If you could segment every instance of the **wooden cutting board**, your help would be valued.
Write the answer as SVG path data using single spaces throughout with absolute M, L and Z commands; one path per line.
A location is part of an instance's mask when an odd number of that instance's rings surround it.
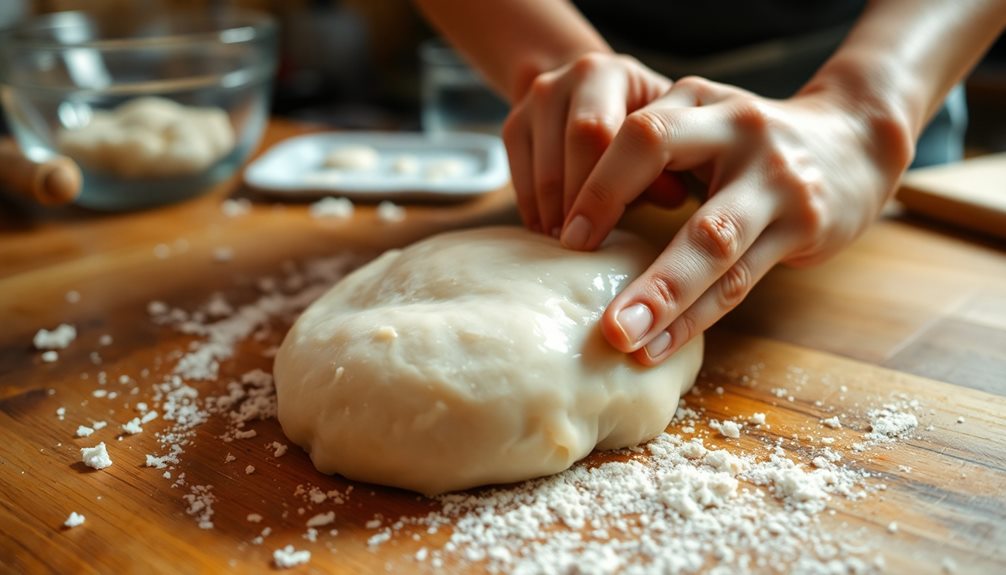
M 352 222 L 312 220 L 305 206 L 256 203 L 248 215 L 229 219 L 221 213 L 219 202 L 234 190 L 226 185 L 209 196 L 177 206 L 126 216 L 63 214 L 55 219 L 6 210 L 0 234 L 0 553 L 0 571 L 18 573 L 270 572 L 272 550 L 287 544 L 314 552 L 310 563 L 296 572 L 345 573 L 440 571 L 415 560 L 417 549 L 444 545 L 449 529 L 433 535 L 408 529 L 380 547 L 368 548 L 371 518 L 421 515 L 436 507 L 431 501 L 399 491 L 357 484 L 349 501 L 336 507 L 335 537 L 323 534 L 315 544 L 304 540 L 304 499 L 293 494 L 301 483 L 344 492 L 353 483 L 316 473 L 306 455 L 295 447 L 279 459 L 262 445 L 285 440 L 275 419 L 254 423 L 256 439 L 227 443 L 218 440 L 225 423 L 214 418 L 201 427 L 174 474 L 185 473 L 190 484 L 214 484 L 214 529 L 202 530 L 186 512 L 188 504 L 160 471 L 143 467 L 144 454 L 158 452 L 154 423 L 143 433 L 118 440 L 109 428 L 87 439 L 73 438 L 77 424 L 93 419 L 121 423 L 136 413 L 125 404 L 152 400 L 150 384 L 167 374 L 193 338 L 150 322 L 146 304 L 154 299 L 191 310 L 217 290 L 235 302 L 255 296 L 255 278 L 275 274 L 288 260 L 301 261 L 343 250 L 372 254 L 453 227 L 515 220 L 507 191 L 455 207 L 409 207 L 407 221 L 393 227 L 379 223 L 372 208 L 360 207 Z M 877 474 L 888 490 L 860 502 L 832 501 L 837 514 L 819 517 L 824 529 L 845 532 L 862 528 L 862 540 L 880 551 L 890 572 L 935 572 L 948 560 L 962 574 L 1006 571 L 1006 255 L 1001 244 L 980 244 L 889 219 L 879 223 L 846 252 L 814 270 L 775 269 L 736 312 L 709 333 L 704 371 L 697 384 L 703 395 L 688 400 L 717 419 L 760 410 L 773 427 L 729 441 L 709 432 L 706 445 L 764 454 L 765 443 L 781 439 L 795 458 L 802 455 L 798 436 L 820 429 L 820 418 L 843 412 L 845 427 L 833 433 L 849 464 Z M 922 405 L 918 433 L 889 450 L 851 451 L 867 430 L 865 411 L 894 397 L 916 397 Z M 280 320 L 262 341 L 250 337 L 222 367 L 220 380 L 195 384 L 203 395 L 221 394 L 228 378 L 271 364 L 260 352 L 279 341 L 286 325 Z M 76 324 L 80 336 L 54 363 L 44 363 L 30 345 L 35 331 L 65 322 Z M 674 223 L 656 211 L 639 211 L 627 223 L 657 241 L 666 237 Z M 115 465 L 100 472 L 81 466 L 78 449 L 101 439 L 108 443 Z M 124 394 L 115 400 L 93 397 L 99 370 Z M 480 564 L 450 558 L 444 571 L 481 572 Z M 86 524 L 66 531 L 60 527 L 71 510 L 85 514 Z M 299 129 L 273 123 L 271 142 Z M 234 251 L 226 265 L 213 260 L 222 245 Z M 250 543 L 265 525 L 273 530 L 262 546 Z M 247 522 L 249 512 L 263 515 L 261 524 Z M 594 454 L 591 463 L 613 459 L 610 454 Z M 78 303 L 66 301 L 70 289 L 80 294 Z M 113 336 L 112 345 L 100 345 L 103 333 Z M 139 383 L 117 384 L 120 374 Z M 309 505 L 308 515 L 328 509 Z
M 1006 239 L 1006 152 L 973 158 L 959 163 L 924 168 L 911 171 L 905 176 L 897 196 L 898 200 L 910 211 L 934 219 L 947 222 L 965 229 L 981 232 L 1002 239 Z

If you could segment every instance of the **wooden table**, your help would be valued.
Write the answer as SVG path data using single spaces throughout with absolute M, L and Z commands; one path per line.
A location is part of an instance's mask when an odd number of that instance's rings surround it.
M 181 493 L 156 471 L 142 467 L 143 455 L 158 450 L 151 432 L 116 441 L 113 433 L 104 434 L 117 464 L 98 473 L 81 466 L 78 449 L 96 441 L 73 438 L 76 426 L 88 418 L 122 422 L 133 416 L 121 402 L 91 398 L 97 372 L 149 381 L 170 371 L 170 359 L 192 339 L 148 321 L 146 303 L 156 299 L 189 309 L 217 290 L 239 299 L 249 294 L 249 279 L 274 272 L 282 263 L 345 250 L 377 251 L 407 243 L 446 228 L 516 221 L 506 190 L 460 206 L 410 206 L 405 223 L 378 226 L 372 207 L 359 207 L 352 222 L 313 221 L 304 205 L 279 205 L 256 200 L 249 215 L 228 219 L 219 209 L 222 198 L 247 193 L 228 183 L 201 199 L 133 214 L 94 214 L 71 210 L 51 215 L 8 204 L 0 220 L 0 572 L 189 572 L 270 570 L 271 549 L 287 543 L 316 550 L 307 571 L 362 572 L 415 569 L 410 541 L 368 552 L 365 522 L 379 512 L 389 517 L 426 510 L 430 504 L 405 493 L 377 488 L 338 511 L 337 554 L 300 539 L 305 519 L 292 512 L 294 486 L 309 482 L 329 489 L 346 487 L 348 481 L 318 475 L 298 448 L 278 460 L 263 449 L 211 440 L 221 426 L 207 423 L 180 466 L 192 483 L 211 482 L 217 485 L 216 529 L 202 531 L 186 513 Z M 1006 572 L 1006 256 L 1002 245 L 928 226 L 891 214 L 833 261 L 811 270 L 775 269 L 731 316 L 708 334 L 706 364 L 699 388 L 724 387 L 724 393 L 702 395 L 709 416 L 724 416 L 743 408 L 764 411 L 773 422 L 772 433 L 787 439 L 839 408 L 849 414 L 841 440 L 846 447 L 866 430 L 866 421 L 854 415 L 896 393 L 910 394 L 929 409 L 917 434 L 892 450 L 852 456 L 853 464 L 884 475 L 888 492 L 860 503 L 838 503 L 846 522 L 865 528 L 892 572 L 936 572 L 944 557 L 951 557 L 961 572 Z M 80 336 L 54 363 L 43 363 L 31 343 L 37 329 L 75 323 Z M 221 369 L 230 376 L 270 365 L 250 348 L 275 343 L 282 334 L 281 328 L 266 341 L 247 346 Z M 627 223 L 659 242 L 673 229 L 666 215 L 641 210 Z M 262 527 L 244 521 L 252 510 L 262 513 L 274 532 L 267 545 L 247 545 Z M 790 386 L 791 402 L 772 393 L 795 367 L 805 376 L 806 385 Z M 265 140 L 271 144 L 304 128 L 274 121 Z M 256 423 L 260 444 L 283 438 L 277 422 Z M 87 516 L 86 525 L 65 531 L 61 526 L 71 509 Z M 213 261 L 213 249 L 225 245 L 233 249 L 234 259 L 225 266 Z M 846 383 L 843 395 L 821 382 L 831 376 Z M 240 465 L 222 463 L 228 450 L 240 455 Z M 149 398 L 150 388 L 142 385 L 133 402 Z M 100 335 L 111 334 L 115 343 L 102 348 Z M 66 301 L 71 289 L 81 294 L 77 304 Z M 222 382 L 203 382 L 203 389 L 221 389 Z M 894 519 L 900 527 L 896 534 L 884 528 Z M 247 462 L 260 470 L 246 479 Z M 757 384 L 752 384 L 752 366 L 758 366 Z M 448 564 L 464 572 L 472 565 Z M 65 405 L 65 421 L 55 415 Z

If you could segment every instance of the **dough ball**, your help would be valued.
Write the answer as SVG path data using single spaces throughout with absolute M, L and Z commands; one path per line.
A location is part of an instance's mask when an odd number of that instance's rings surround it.
M 136 178 L 186 176 L 199 174 L 232 151 L 235 145 L 235 135 L 226 112 L 219 108 L 201 108 L 185 106 L 164 98 L 154 97 L 142 97 L 128 100 L 113 111 L 94 111 L 90 123 L 78 129 L 62 131 L 57 137 L 59 146 L 62 151 L 90 169 L 107 172 L 123 178 Z
M 425 177 L 431 181 L 437 181 L 453 179 L 457 178 L 463 175 L 465 171 L 465 167 L 464 163 L 457 159 L 451 158 L 434 161 L 427 166 L 425 173 Z
M 420 166 L 419 160 L 416 156 L 408 154 L 403 154 L 394 158 L 391 163 L 391 171 L 396 174 L 410 176 L 419 172 Z
M 304 312 L 286 337 L 274 361 L 279 420 L 288 438 L 307 449 L 318 471 L 433 494 L 488 484 L 518 481 L 563 471 L 596 448 L 611 449 L 641 444 L 661 432 L 673 417 L 680 397 L 693 383 L 702 359 L 702 337 L 697 337 L 661 366 L 647 369 L 607 345 L 597 324 L 607 302 L 656 257 L 652 248 L 636 237 L 616 230 L 597 253 L 563 250 L 554 239 L 515 228 L 489 228 L 443 234 L 386 254 L 346 277 Z
M 374 171 L 378 166 L 380 158 L 379 153 L 376 149 L 370 146 L 360 145 L 351 145 L 337 148 L 329 152 L 324 159 L 323 167 L 351 171 Z

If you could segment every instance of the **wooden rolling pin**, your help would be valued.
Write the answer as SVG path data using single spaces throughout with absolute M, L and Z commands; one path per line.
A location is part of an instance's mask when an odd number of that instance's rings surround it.
M 73 160 L 64 156 L 56 156 L 43 162 L 36 162 L 28 158 L 11 138 L 0 139 L 0 189 L 39 203 L 43 205 L 60 205 L 72 203 L 80 193 L 82 186 L 82 177 L 80 169 Z

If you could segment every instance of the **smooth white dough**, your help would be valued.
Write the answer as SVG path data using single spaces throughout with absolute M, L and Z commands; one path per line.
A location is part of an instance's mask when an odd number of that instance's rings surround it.
M 446 233 L 385 254 L 343 279 L 304 312 L 286 337 L 274 361 L 279 420 L 288 437 L 308 451 L 317 470 L 359 480 L 405 488 L 429 495 L 481 485 L 519 481 L 562 471 L 596 448 L 609 449 L 638 445 L 663 431 L 675 412 L 680 396 L 693 384 L 702 360 L 702 337 L 697 337 L 662 365 L 647 369 L 608 346 L 597 324 L 607 302 L 656 257 L 651 246 L 625 232 L 615 232 L 598 252 L 584 253 L 563 250 L 554 239 L 515 228 L 501 227 Z

